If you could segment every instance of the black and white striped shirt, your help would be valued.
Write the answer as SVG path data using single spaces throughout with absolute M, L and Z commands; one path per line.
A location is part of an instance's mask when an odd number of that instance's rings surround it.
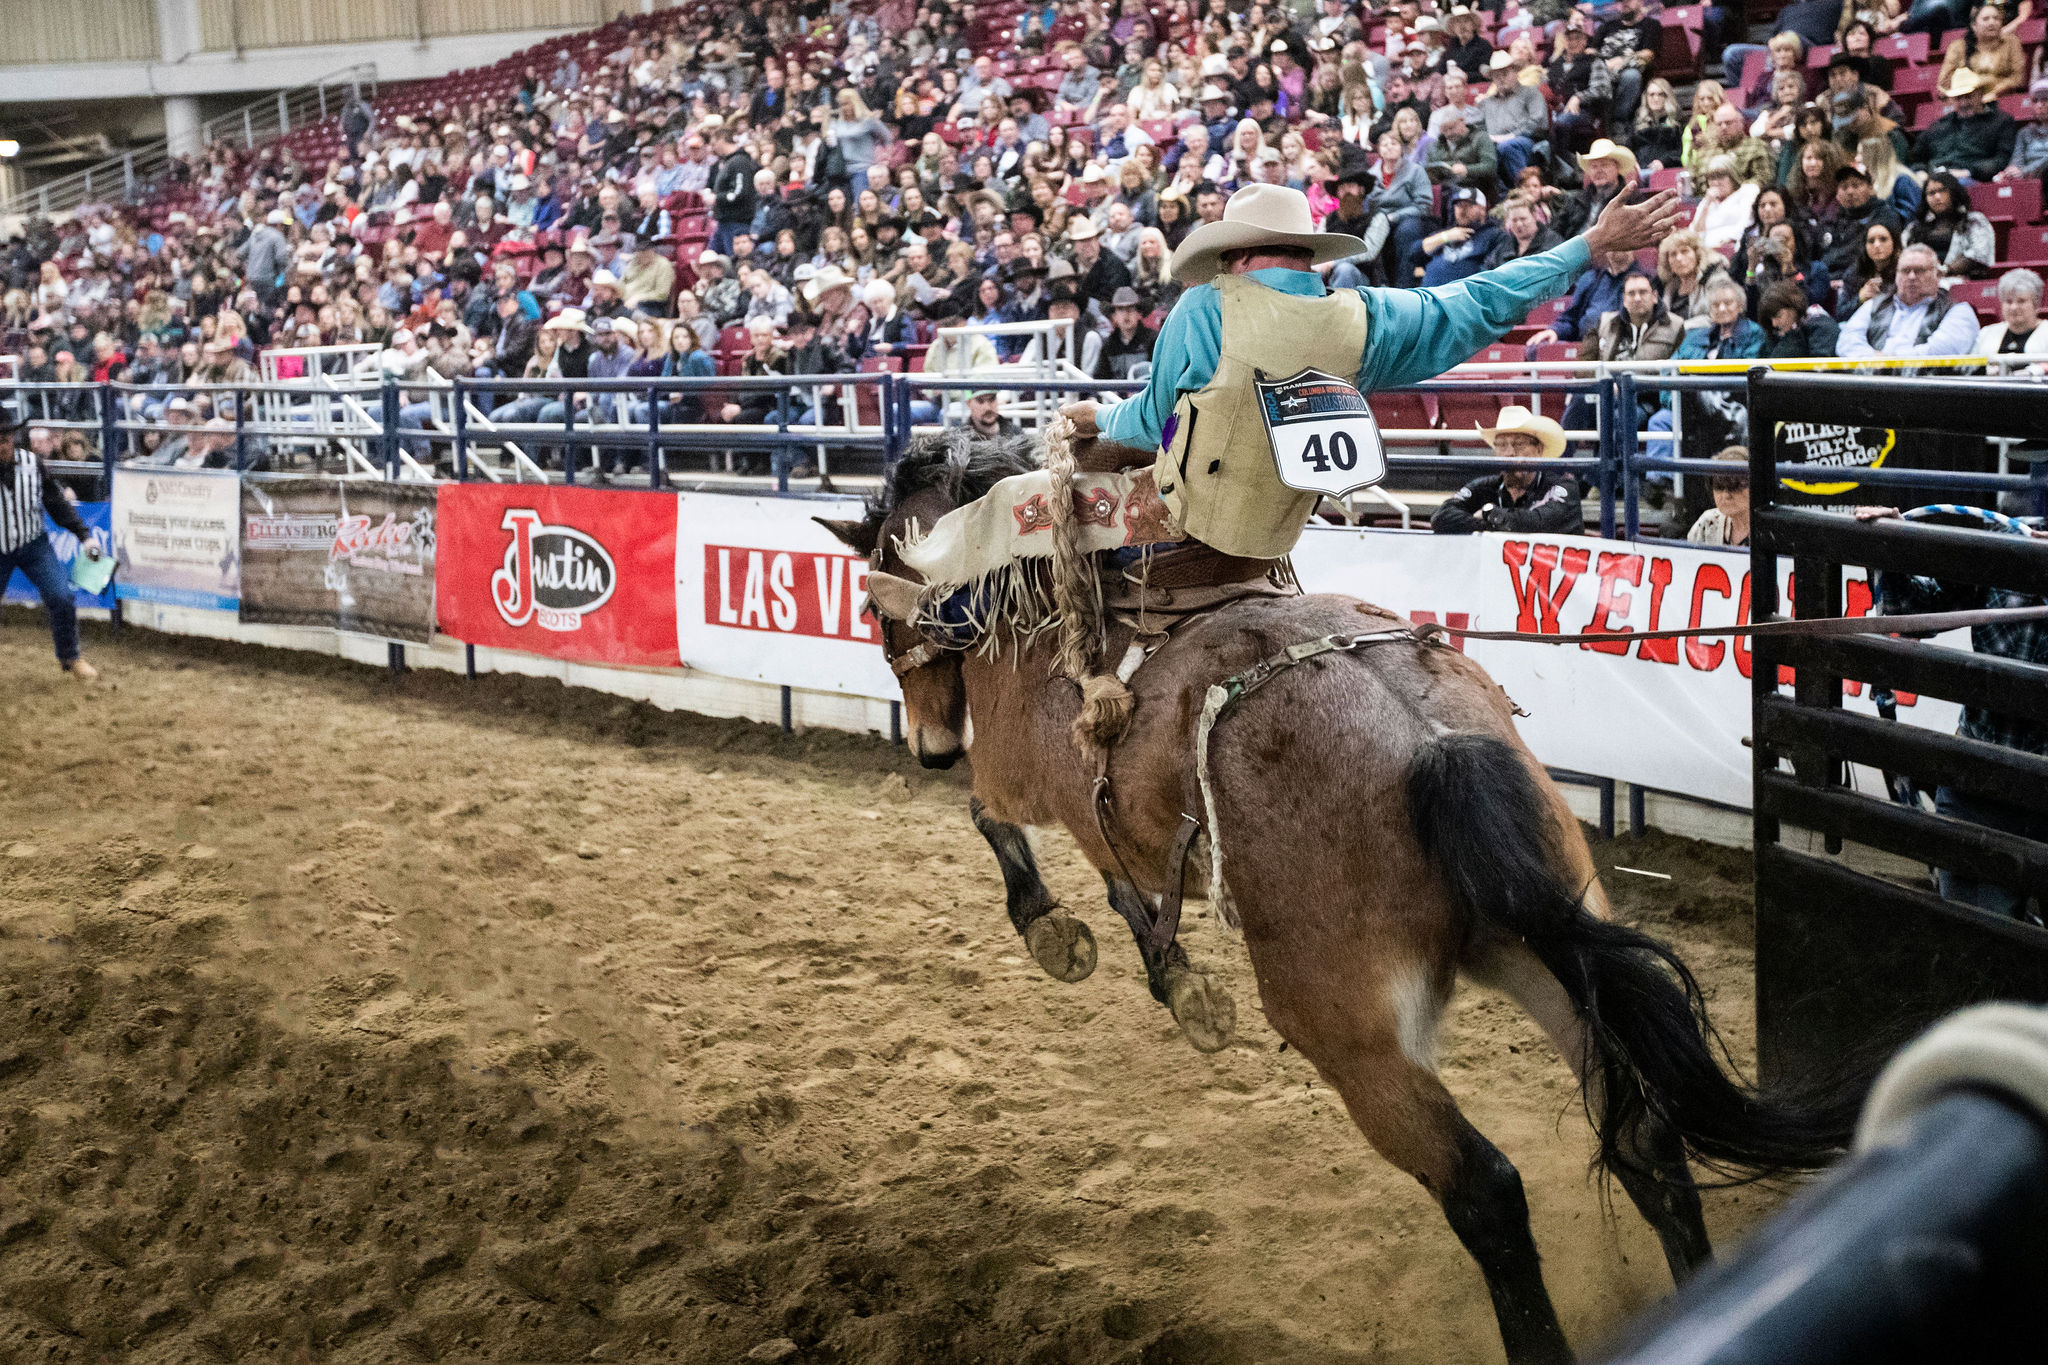
M 39 459 L 26 449 L 17 449 L 12 463 L 0 462 L 0 554 L 11 554 L 46 534 L 42 515 L 46 509 L 53 520 L 83 540 L 88 538 L 88 531 L 57 485 L 45 481 Z

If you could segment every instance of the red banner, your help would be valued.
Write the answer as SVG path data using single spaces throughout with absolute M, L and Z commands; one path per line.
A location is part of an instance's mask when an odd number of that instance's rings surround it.
M 677 500 L 675 495 L 524 485 L 443 485 L 439 495 L 438 621 L 441 632 L 464 642 L 586 662 L 647 666 L 679 666 L 675 606 Z

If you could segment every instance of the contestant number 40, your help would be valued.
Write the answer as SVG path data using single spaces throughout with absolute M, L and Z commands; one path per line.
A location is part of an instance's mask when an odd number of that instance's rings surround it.
M 1304 465 L 1318 473 L 1328 473 L 1333 470 L 1347 472 L 1356 468 L 1359 457 L 1357 445 L 1349 433 L 1339 430 L 1330 434 L 1327 445 L 1321 433 L 1310 434 L 1300 453 L 1300 458 Z

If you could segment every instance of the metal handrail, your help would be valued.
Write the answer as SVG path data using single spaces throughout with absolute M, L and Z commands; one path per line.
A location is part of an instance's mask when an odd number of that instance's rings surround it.
M 74 211 L 86 205 L 116 201 L 133 204 L 167 170 L 173 160 L 167 137 L 149 142 L 65 176 L 24 189 L 0 201 L 0 213 L 39 213 L 47 217 Z M 312 83 L 270 95 L 200 123 L 198 135 L 202 148 L 221 138 L 240 140 L 245 149 L 339 113 L 344 101 L 331 90 L 342 85 L 376 94 L 376 64 L 358 63 L 321 76 Z

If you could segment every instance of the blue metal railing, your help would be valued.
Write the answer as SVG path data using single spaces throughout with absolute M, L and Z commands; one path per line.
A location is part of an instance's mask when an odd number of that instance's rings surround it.
M 1143 383 L 1018 376 L 864 373 L 841 375 L 553 380 L 468 378 L 428 385 L 356 380 L 313 391 L 300 384 L 187 385 L 150 388 L 109 383 L 0 384 L 0 392 L 15 394 L 28 420 L 61 431 L 77 431 L 99 446 L 97 465 L 58 466 L 67 473 L 99 472 L 109 483 L 113 464 L 132 455 L 143 432 L 198 434 L 223 443 L 226 461 L 241 471 L 264 462 L 273 444 L 309 445 L 325 438 L 360 440 L 372 454 L 354 467 L 362 474 L 406 470 L 408 443 L 429 442 L 450 445 L 455 478 L 474 477 L 476 447 L 538 440 L 563 451 L 561 478 L 577 481 L 576 449 L 632 452 L 646 463 L 646 488 L 659 490 L 672 482 L 664 452 L 767 451 L 775 491 L 788 496 L 796 452 L 807 447 L 870 452 L 885 470 L 900 457 L 914 430 L 912 403 L 920 395 L 993 391 L 1061 396 L 1127 394 Z M 1391 442 L 1387 463 L 1392 473 L 1478 475 L 1523 467 L 1581 474 L 1597 493 L 1601 536 L 1638 539 L 1645 475 L 1725 476 L 1728 467 L 1713 461 L 1645 452 L 1644 432 L 1611 414 L 1634 412 L 1643 393 L 1740 392 L 1746 377 L 1624 373 L 1584 379 L 1499 377 L 1442 379 L 1386 392 L 1443 397 L 1584 398 L 1593 414 L 1592 454 L 1518 463 L 1486 453 L 1452 454 L 1451 445 L 1469 433 L 1420 427 Z M 2030 473 L 2005 474 L 1894 468 L 1858 468 L 1854 479 L 1873 488 L 1902 487 L 2031 493 L 2034 511 L 2048 515 L 2048 461 L 2034 461 Z M 707 423 L 667 426 L 663 407 L 688 400 L 772 393 L 767 421 L 747 430 Z M 559 397 L 563 410 L 559 424 L 495 423 L 484 436 L 469 415 L 470 402 L 498 396 Z M 252 399 L 279 394 L 361 413 L 355 425 L 327 426 L 252 414 Z M 205 395 L 232 409 L 232 420 L 195 428 L 141 415 L 147 399 Z M 440 427 L 404 426 L 400 417 L 405 392 L 439 391 L 447 396 L 448 420 Z M 646 421 L 591 423 L 580 400 L 607 395 L 646 404 Z M 835 426 L 819 420 L 832 400 L 856 401 L 862 390 L 875 392 L 875 420 Z M 1779 465 L 1781 477 L 1812 473 L 1810 467 Z M 416 478 L 432 472 L 414 464 Z

